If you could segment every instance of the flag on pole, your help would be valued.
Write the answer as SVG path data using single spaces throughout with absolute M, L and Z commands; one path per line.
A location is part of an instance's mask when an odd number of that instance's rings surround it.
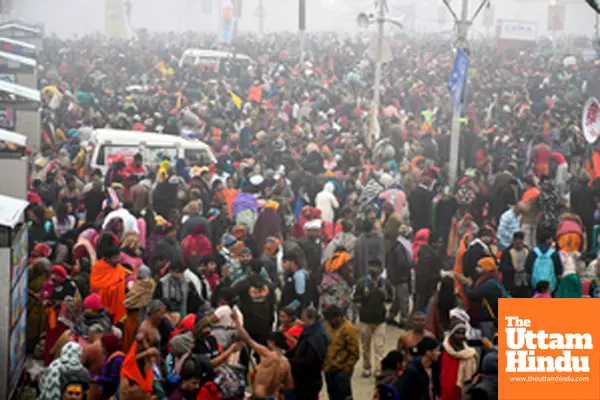
M 242 101 L 242 99 L 232 91 L 230 93 L 232 99 L 238 110 L 241 109 Z

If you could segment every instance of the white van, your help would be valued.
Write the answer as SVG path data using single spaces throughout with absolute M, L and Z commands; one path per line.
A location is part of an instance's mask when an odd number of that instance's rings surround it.
M 201 141 L 197 140 L 187 140 L 182 137 L 164 134 L 108 129 L 98 129 L 93 132 L 88 145 L 91 146 L 89 164 L 91 169 L 100 168 L 105 174 L 112 163 L 121 156 L 128 163 L 133 160 L 135 154 L 139 153 L 143 156 L 144 164 L 149 165 L 158 163 L 166 157 L 172 160 L 179 158 L 184 158 L 188 166 L 195 165 L 201 166 L 216 163 L 216 159 L 209 146 Z
M 221 60 L 232 59 L 234 58 L 233 53 L 221 51 L 200 49 L 186 49 L 184 52 L 179 62 L 179 67 L 188 66 L 200 66 L 213 68 L 217 73 L 219 66 Z M 235 59 L 246 67 L 251 63 L 251 59 L 247 55 L 241 54 L 236 54 Z

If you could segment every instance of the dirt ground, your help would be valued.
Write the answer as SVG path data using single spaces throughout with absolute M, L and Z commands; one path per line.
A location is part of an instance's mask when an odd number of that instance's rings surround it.
M 371 400 L 373 397 L 375 377 L 367 378 L 362 378 L 363 367 L 362 366 L 362 357 L 357 364 L 352 378 L 353 398 L 357 400 Z M 403 331 L 397 328 L 388 325 L 386 328 L 386 341 L 385 354 L 391 350 L 395 349 L 398 338 Z M 325 384 L 320 397 L 321 400 L 328 400 Z

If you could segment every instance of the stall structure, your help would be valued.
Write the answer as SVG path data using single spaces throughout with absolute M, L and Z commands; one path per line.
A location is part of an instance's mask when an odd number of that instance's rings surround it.
M 0 281 L 4 283 L 0 287 L 0 399 L 7 399 L 12 398 L 22 376 L 26 357 L 27 303 L 28 293 L 27 289 L 28 279 L 28 227 L 24 220 L 24 211 L 28 205 L 27 201 L 4 195 L 0 195 Z
M 26 151 L 27 143 L 27 137 L 18 133 L 0 129 L 0 186 L 2 194 L 20 199 L 26 200 L 28 188 L 29 164 L 29 158 Z
M 35 46 L 26 42 L 21 41 L 5 37 L 0 37 L 0 50 L 14 54 L 33 59 L 37 59 L 37 50 Z
M 28 43 L 36 47 L 38 51 L 43 50 L 43 46 L 44 36 L 43 29 L 39 26 L 19 21 L 6 21 L 0 25 L 0 36 Z
M 0 79 L 0 128 L 18 132 L 26 136 L 28 141 L 29 146 L 34 154 L 40 150 L 41 142 L 41 120 L 39 110 L 41 99 L 41 95 L 38 90 L 17 84 L 5 81 Z
M 37 89 L 37 63 L 35 59 L 5 51 L 0 49 L 0 79 L 11 83 L 15 83 L 32 89 Z

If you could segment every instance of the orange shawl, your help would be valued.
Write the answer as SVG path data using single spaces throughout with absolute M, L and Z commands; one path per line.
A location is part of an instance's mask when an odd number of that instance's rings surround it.
M 136 360 L 138 343 L 134 342 L 123 362 L 121 369 L 121 376 L 128 379 L 136 384 L 146 393 L 152 394 L 153 390 L 153 372 L 151 368 L 147 368 L 145 372 L 145 378 L 142 374 L 139 368 Z
M 540 190 L 535 187 L 533 187 L 529 189 L 523 194 L 521 201 L 524 202 L 526 202 L 532 199 L 533 199 L 537 198 L 540 194 Z
M 121 265 L 113 266 L 102 259 L 93 264 L 90 280 L 90 289 L 92 293 L 98 293 L 102 300 L 102 304 L 109 310 L 113 317 L 113 322 L 116 324 L 126 315 L 126 310 L 123 303 L 125 300 L 125 281 L 126 271 Z
M 464 255 L 468 249 L 470 243 L 473 239 L 473 235 L 470 233 L 466 233 L 463 237 L 458 248 L 456 256 L 455 261 L 453 272 L 459 274 L 463 274 L 463 259 Z M 464 296 L 463 288 L 459 281 L 455 279 L 455 289 L 457 293 L 466 304 L 468 304 L 467 301 L 465 294 Z

